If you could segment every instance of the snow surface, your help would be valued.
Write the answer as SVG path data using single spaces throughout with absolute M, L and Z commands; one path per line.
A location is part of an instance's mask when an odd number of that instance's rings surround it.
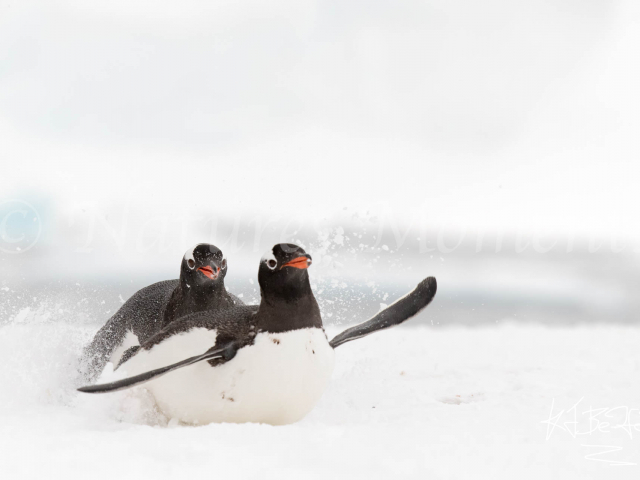
M 172 425 L 156 413 L 148 396 L 123 392 L 97 397 L 74 392 L 75 366 L 80 348 L 94 332 L 91 328 L 41 319 L 28 321 L 20 316 L 0 328 L 0 478 L 56 478 L 204 478 L 318 478 L 535 478 L 638 478 L 640 470 L 636 436 L 640 435 L 640 412 L 615 407 L 640 408 L 640 387 L 638 383 L 640 329 L 631 327 L 547 327 L 535 325 L 500 325 L 473 329 L 416 327 L 396 328 L 338 347 L 332 383 L 314 411 L 297 424 L 281 427 L 253 424 L 215 424 L 199 427 Z M 548 423 L 552 406 L 559 425 L 552 430 Z M 584 445 L 602 445 L 622 448 L 600 456 L 587 456 L 613 448 Z M 590 406 L 608 410 L 586 412 Z M 634 465 L 614 465 L 623 461 Z

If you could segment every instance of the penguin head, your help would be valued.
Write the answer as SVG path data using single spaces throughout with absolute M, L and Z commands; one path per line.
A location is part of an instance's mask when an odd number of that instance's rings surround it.
M 222 284 L 227 272 L 227 261 L 222 251 L 212 244 L 198 244 L 191 249 L 187 251 L 183 258 L 181 266 L 181 279 L 186 280 L 189 284 L 204 285 Z
M 259 268 L 258 279 L 263 294 L 281 297 L 288 301 L 292 301 L 311 291 L 307 269 L 312 264 L 312 257 L 302 248 L 294 244 L 283 243 L 277 244 L 262 257 Z

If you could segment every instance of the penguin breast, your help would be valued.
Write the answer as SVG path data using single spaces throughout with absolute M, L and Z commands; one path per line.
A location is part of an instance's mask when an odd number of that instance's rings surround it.
M 144 385 L 153 395 L 160 410 L 169 417 L 191 424 L 205 424 L 215 422 L 230 422 L 234 423 L 253 422 L 279 425 L 292 423 L 301 419 L 312 410 L 322 395 L 330 379 L 334 363 L 334 353 L 323 330 L 318 328 L 306 328 L 279 333 L 259 332 L 252 345 L 241 348 L 233 359 L 223 364 L 213 367 L 207 362 L 201 362 L 185 367 L 153 380 Z M 198 328 L 169 338 L 148 351 L 141 352 L 124 365 L 133 363 L 127 370 L 128 376 L 173 363 L 188 357 L 202 353 L 215 344 L 215 331 Z

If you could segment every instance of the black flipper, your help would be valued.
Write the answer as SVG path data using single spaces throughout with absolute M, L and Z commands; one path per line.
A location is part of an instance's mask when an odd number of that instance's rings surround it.
M 141 347 L 140 345 L 136 345 L 129 348 L 123 353 L 119 361 L 114 370 L 116 370 L 124 363 L 135 355 Z
M 78 388 L 78 391 L 86 393 L 105 393 L 130 388 L 166 374 L 172 371 L 201 361 L 222 358 L 226 360 L 232 359 L 237 352 L 238 348 L 236 341 L 231 341 L 219 347 L 214 347 L 203 354 L 188 358 L 184 360 L 168 366 L 146 372 L 135 376 L 104 384 L 92 385 Z
M 346 330 L 335 337 L 331 340 L 330 345 L 334 348 L 346 342 L 360 338 L 379 330 L 388 328 L 402 323 L 415 315 L 429 304 L 435 296 L 437 289 L 437 283 L 435 277 L 429 277 L 419 283 L 415 289 L 386 308 L 369 320 Z

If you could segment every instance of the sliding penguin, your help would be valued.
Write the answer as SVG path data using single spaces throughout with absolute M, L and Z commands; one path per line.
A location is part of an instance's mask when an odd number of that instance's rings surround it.
M 143 343 L 141 348 L 120 366 L 129 378 L 105 384 L 79 388 L 81 392 L 98 393 L 119 390 L 147 382 L 145 386 L 153 395 L 160 410 L 169 417 L 191 424 L 204 424 L 212 422 L 257 422 L 273 424 L 288 424 L 302 419 L 315 405 L 325 390 L 333 369 L 335 348 L 343 343 L 398 324 L 413 316 L 430 303 L 436 292 L 436 280 L 432 277 L 425 279 L 412 291 L 365 323 L 347 330 L 329 342 L 323 328 L 319 308 L 310 286 L 307 269 L 311 264 L 311 256 L 294 244 L 278 244 L 261 259 L 258 276 L 261 293 L 260 306 L 236 306 L 228 309 L 196 313 L 179 319 Z
M 109 360 L 116 365 L 125 357 L 132 355 L 140 344 L 181 316 L 201 311 L 224 309 L 243 304 L 237 297 L 228 293 L 223 283 L 227 272 L 227 261 L 221 250 L 211 244 L 198 244 L 186 252 L 182 260 L 179 280 L 169 280 L 156 283 L 137 291 L 106 323 L 97 333 L 91 343 L 84 349 L 81 365 L 81 372 L 86 381 L 90 381 L 99 375 Z

